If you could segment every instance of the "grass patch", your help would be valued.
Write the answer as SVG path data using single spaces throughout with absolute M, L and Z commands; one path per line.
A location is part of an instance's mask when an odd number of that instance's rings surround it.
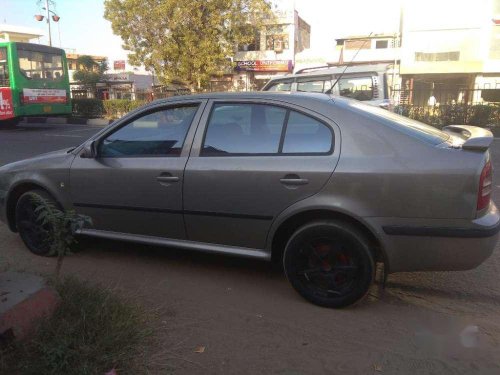
M 146 319 L 147 314 L 138 306 L 115 294 L 111 290 L 90 285 L 71 277 L 62 280 L 54 285 L 61 297 L 61 303 L 54 315 L 40 322 L 35 334 L 26 341 L 13 344 L 2 350 L 0 364 L 0 373 L 11 374 L 73 374 L 77 375 L 102 374 L 114 368 L 120 375 L 146 373 L 144 351 L 152 332 Z

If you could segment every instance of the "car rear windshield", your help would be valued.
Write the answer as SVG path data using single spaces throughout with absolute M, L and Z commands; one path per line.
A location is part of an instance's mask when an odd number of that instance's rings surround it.
M 449 139 L 449 135 L 442 131 L 429 125 L 423 123 L 397 114 L 381 108 L 356 102 L 352 102 L 351 105 L 358 108 L 364 112 L 367 112 L 376 117 L 377 117 L 390 126 L 395 128 L 409 135 L 420 139 L 433 145 L 441 144 Z

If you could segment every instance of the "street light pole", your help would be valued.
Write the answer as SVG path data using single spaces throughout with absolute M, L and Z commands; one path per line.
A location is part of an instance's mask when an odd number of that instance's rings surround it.
M 52 46 L 51 32 L 50 15 L 49 4 L 49 0 L 45 0 L 46 16 L 48 25 L 49 35 L 48 33 L 49 41 L 49 46 Z

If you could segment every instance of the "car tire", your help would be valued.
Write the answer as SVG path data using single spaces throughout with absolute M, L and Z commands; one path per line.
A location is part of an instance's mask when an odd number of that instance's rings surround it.
M 32 195 L 34 194 L 52 203 L 57 207 L 59 206 L 49 194 L 43 190 L 36 189 L 26 192 L 20 196 L 16 204 L 15 217 L 15 221 L 16 227 L 21 238 L 24 243 L 31 252 L 37 255 L 46 256 L 52 256 L 54 255 L 51 250 L 50 233 L 51 229 L 48 225 L 42 225 L 38 219 L 35 210 L 37 205 L 33 202 Z
M 319 221 L 309 223 L 299 228 L 290 238 L 285 248 L 283 259 L 285 273 L 292 286 L 302 297 L 316 305 L 332 308 L 339 308 L 351 305 L 361 300 L 367 293 L 374 279 L 375 264 L 370 244 L 363 233 L 354 226 L 350 224 L 338 221 Z

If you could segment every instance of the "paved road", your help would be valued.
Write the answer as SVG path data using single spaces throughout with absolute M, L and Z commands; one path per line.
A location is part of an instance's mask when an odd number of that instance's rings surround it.
M 500 248 L 484 264 L 472 271 L 449 273 L 414 273 L 390 275 L 386 289 L 373 288 L 368 299 L 358 306 L 342 310 L 328 310 L 311 305 L 300 298 L 289 286 L 282 273 L 261 262 L 110 241 L 91 241 L 85 250 L 67 258 L 63 268 L 65 272 L 114 287 L 139 299 L 154 314 L 160 341 L 151 360 L 152 373 L 160 373 L 160 369 L 169 369 L 176 373 L 196 374 L 219 373 L 313 374 L 402 374 L 407 373 L 438 374 L 500 374 Z M 78 144 L 100 128 L 71 125 L 31 126 L 11 131 L 0 131 L 0 164 L 36 154 Z M 54 266 L 54 260 L 31 255 L 24 247 L 18 237 L 0 224 L 0 264 L 11 268 L 39 272 L 51 272 Z M 500 171 L 500 139 L 496 140 L 492 149 L 494 166 Z M 500 172 L 495 175 L 495 200 L 500 206 Z M 193 353 L 197 346 L 206 346 L 203 354 Z

